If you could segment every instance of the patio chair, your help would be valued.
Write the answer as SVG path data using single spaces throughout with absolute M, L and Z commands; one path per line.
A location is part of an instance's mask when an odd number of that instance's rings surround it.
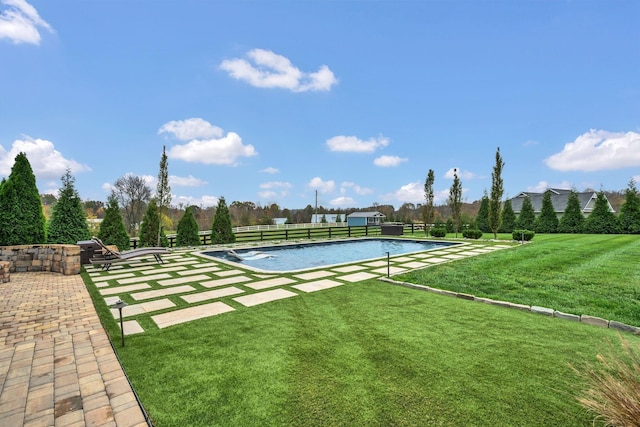
M 113 263 L 121 262 L 135 258 L 149 256 L 153 256 L 157 262 L 163 264 L 164 262 L 160 255 L 172 253 L 167 248 L 161 247 L 144 247 L 121 252 L 108 247 L 98 238 L 94 236 L 92 240 L 102 248 L 102 254 L 97 256 L 92 257 L 89 261 L 91 264 L 102 265 L 102 270 L 108 270 Z

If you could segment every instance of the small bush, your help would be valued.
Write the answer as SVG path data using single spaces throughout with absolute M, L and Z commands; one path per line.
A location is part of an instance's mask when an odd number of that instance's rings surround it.
M 514 240 L 518 241 L 525 240 L 523 241 L 528 241 L 532 240 L 535 234 L 535 232 L 534 231 L 526 230 L 514 230 L 512 235 L 513 239 Z
M 435 227 L 437 228 L 432 228 L 429 232 L 432 237 L 434 237 L 441 238 L 446 236 L 447 232 L 446 228 L 445 228 Z
M 462 232 L 462 234 L 464 238 L 473 239 L 478 239 L 482 237 L 483 233 L 481 230 L 475 229 L 467 229 Z
M 579 403 L 597 416 L 595 420 L 604 421 L 606 425 L 617 426 L 640 426 L 640 348 L 636 345 L 632 346 L 627 340 L 620 336 L 623 352 L 610 351 L 609 355 L 596 355 L 600 364 L 583 366 L 582 370 L 573 368 L 587 385 L 587 389 L 576 397 Z

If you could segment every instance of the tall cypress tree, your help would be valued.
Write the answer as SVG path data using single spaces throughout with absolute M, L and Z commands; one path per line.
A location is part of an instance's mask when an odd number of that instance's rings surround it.
M 559 222 L 558 228 L 558 232 L 563 233 L 581 233 L 583 228 L 585 218 L 581 210 L 580 203 L 577 191 L 572 190 L 569 196 L 566 208 Z
M 499 231 L 502 233 L 512 233 L 515 228 L 516 224 L 516 217 L 512 207 L 511 200 L 506 200 L 503 207 L 502 214 L 502 223 Z
M 36 179 L 25 153 L 19 153 L 16 157 L 9 176 L 0 187 L 0 245 L 14 245 L 46 243 L 45 218 L 39 193 L 36 184 Z
M 79 195 L 74 186 L 75 180 L 68 168 L 66 172 L 62 177 L 62 188 L 59 190 L 58 199 L 53 207 L 51 216 L 47 231 L 48 242 L 60 244 L 75 244 L 79 241 L 88 239 L 91 237 L 82 203 Z
M 234 243 L 236 239 L 233 233 L 231 223 L 229 211 L 225 201 L 224 197 L 221 197 L 218 203 L 213 222 L 212 227 L 211 239 L 213 244 L 221 244 Z
M 487 194 L 486 189 L 481 201 L 477 216 L 475 221 L 477 229 L 483 232 L 488 232 L 492 231 L 489 225 L 489 217 L 488 219 L 489 211 L 489 198 Z
M 161 246 L 162 222 L 162 218 L 166 213 L 171 201 L 171 189 L 168 180 L 168 163 L 165 146 L 163 146 L 163 151 L 161 159 L 157 186 L 156 197 L 160 220 L 158 223 L 156 246 Z
M 503 180 L 501 176 L 502 169 L 505 165 L 500 154 L 499 146 L 496 151 L 495 164 L 492 173 L 492 185 L 490 197 L 488 217 L 489 226 L 494 235 L 494 239 L 497 238 L 497 233 L 500 227 L 502 218 L 501 213 L 503 189 Z
M 527 195 L 523 201 L 521 211 L 517 219 L 516 224 L 518 229 L 534 231 L 535 221 L 535 213 L 530 199 Z
M 556 233 L 557 231 L 559 221 L 556 213 L 552 203 L 551 195 L 551 191 L 546 191 L 543 196 L 541 211 L 539 216 L 535 222 L 535 231 L 538 233 Z
M 625 200 L 620 209 L 618 219 L 620 230 L 621 232 L 626 233 L 636 234 L 640 233 L 640 198 L 635 181 L 633 178 L 629 182 L 628 187 L 625 192 Z
M 452 185 L 450 189 L 448 202 L 451 209 L 453 230 L 454 231 L 456 239 L 461 226 L 461 205 L 462 189 L 462 185 L 457 173 L 457 169 L 454 169 L 454 179 Z
M 108 199 L 103 220 L 100 224 L 98 236 L 104 244 L 117 246 L 119 250 L 126 250 L 130 248 L 130 238 L 126 230 L 123 219 L 121 215 L 117 196 L 112 192 Z
M 585 220 L 583 231 L 586 233 L 597 234 L 610 234 L 618 232 L 618 224 L 614 213 L 609 210 L 609 204 L 603 191 L 598 192 L 594 208 L 589 216 Z
M 201 241 L 200 240 L 198 224 L 193 214 L 191 207 L 187 207 L 183 216 L 178 223 L 177 230 L 176 244 L 180 247 L 185 246 L 195 246 L 200 245 Z
M 423 220 L 425 228 L 425 233 L 428 237 L 429 233 L 429 228 L 430 228 L 434 218 L 434 192 L 433 187 L 435 180 L 434 171 L 431 169 L 429 169 L 425 182 L 424 186 L 425 200 L 425 204 L 423 208 Z

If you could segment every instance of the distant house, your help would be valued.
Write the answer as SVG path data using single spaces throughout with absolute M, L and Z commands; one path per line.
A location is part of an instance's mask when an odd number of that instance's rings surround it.
M 286 222 L 288 218 L 284 217 L 276 217 L 278 218 L 273 218 L 273 224 L 276 225 L 282 225 L 286 224 Z
M 347 225 L 351 226 L 380 225 L 382 221 L 385 217 L 385 215 L 379 212 L 375 211 L 368 212 L 354 212 L 348 215 L 347 216 Z
M 510 200 L 513 210 L 516 215 L 520 213 L 522 209 L 522 205 L 525 198 L 529 196 L 536 217 L 540 214 L 542 207 L 542 200 L 546 191 L 551 192 L 551 202 L 558 217 L 562 216 L 566 208 L 571 190 L 565 189 L 558 189 L 550 188 L 541 193 L 531 192 L 522 192 Z M 579 192 L 577 193 L 582 213 L 586 217 L 591 213 L 594 207 L 597 196 L 597 192 L 589 191 L 591 192 Z M 615 212 L 608 200 L 610 212 Z

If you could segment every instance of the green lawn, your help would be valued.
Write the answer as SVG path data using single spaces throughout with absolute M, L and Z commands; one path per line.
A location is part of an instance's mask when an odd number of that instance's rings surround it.
M 370 280 L 292 298 L 129 337 L 123 349 L 116 340 L 115 346 L 134 387 L 156 426 L 428 426 L 522 426 L 527 425 L 592 426 L 591 418 L 572 396 L 582 385 L 570 366 L 593 361 L 607 339 L 618 340 L 614 331 L 540 315 L 457 299 Z M 429 286 L 443 287 L 446 280 L 459 281 L 467 286 L 461 292 L 482 293 L 469 287 L 469 283 L 508 282 L 507 289 L 528 288 L 527 284 L 545 286 L 544 290 L 533 295 L 554 294 L 547 305 L 541 300 L 535 303 L 561 309 L 557 300 L 583 300 L 588 313 L 612 319 L 616 317 L 593 312 L 605 304 L 599 299 L 621 301 L 633 299 L 612 294 L 638 288 L 638 268 L 629 262 L 634 255 L 636 260 L 640 238 L 625 236 L 537 236 L 531 244 L 425 269 L 421 276 Z M 119 338 L 118 326 L 103 304 L 96 305 L 110 336 Z M 605 297 L 594 298 L 592 290 L 625 278 L 628 287 L 608 287 Z M 563 291 L 586 281 L 585 277 L 596 277 L 581 295 L 580 288 L 564 298 Z M 502 294 L 487 295 L 495 298 L 515 300 Z M 94 298 L 99 299 L 95 286 L 88 286 Z M 640 324 L 619 316 L 617 320 Z M 636 343 L 640 340 L 627 334 Z
M 396 276 L 397 280 L 427 285 L 432 287 L 524 304 L 548 307 L 560 311 L 579 315 L 586 314 L 633 325 L 640 326 L 640 235 L 573 235 L 557 234 L 553 235 L 538 235 L 529 243 L 512 250 L 471 258 L 440 266 Z

